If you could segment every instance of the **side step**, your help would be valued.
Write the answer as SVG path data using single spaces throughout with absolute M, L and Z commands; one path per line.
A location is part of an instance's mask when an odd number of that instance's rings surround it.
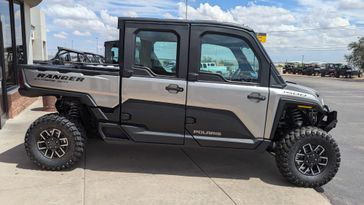
M 103 140 L 107 141 L 111 140 L 112 141 L 117 141 L 121 140 L 124 141 L 130 140 L 130 139 L 127 134 L 121 127 L 119 124 L 109 123 L 98 123 L 98 130 Z

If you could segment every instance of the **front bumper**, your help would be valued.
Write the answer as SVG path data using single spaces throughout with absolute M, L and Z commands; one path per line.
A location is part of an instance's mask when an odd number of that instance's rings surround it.
M 327 132 L 328 132 L 334 128 L 335 128 L 338 121 L 337 118 L 337 111 L 332 111 L 328 113 L 327 114 L 326 126 L 323 129 Z
M 330 110 L 326 105 L 325 108 L 325 113 L 322 118 L 321 122 L 319 123 L 319 127 L 328 132 L 334 128 L 335 128 L 338 121 L 337 118 L 337 111 L 330 111 Z

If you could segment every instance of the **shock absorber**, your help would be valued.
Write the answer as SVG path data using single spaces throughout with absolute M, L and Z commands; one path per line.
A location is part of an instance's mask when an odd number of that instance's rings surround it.
M 301 127 L 303 124 L 303 118 L 302 113 L 299 109 L 295 108 L 294 108 L 290 110 L 290 114 L 293 124 L 297 127 Z
M 73 118 L 78 118 L 80 117 L 80 113 L 79 104 L 75 102 L 70 102 L 69 105 L 68 116 L 72 117 Z
M 59 113 L 70 117 L 73 118 L 79 118 L 80 116 L 80 104 L 76 101 L 69 100 L 65 99 L 58 99 L 56 103 L 56 108 Z

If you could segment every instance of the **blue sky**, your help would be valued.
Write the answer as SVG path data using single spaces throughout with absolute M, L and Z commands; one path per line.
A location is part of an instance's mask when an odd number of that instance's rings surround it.
M 225 9 L 230 9 L 236 6 L 246 5 L 250 3 L 254 3 L 259 5 L 272 6 L 276 6 L 289 9 L 293 9 L 297 7 L 298 7 L 297 1 L 291 0 L 280 0 L 282 1 L 273 0 L 248 1 L 240 0 L 220 0 L 200 1 L 194 0 L 196 1 L 189 1 L 188 4 L 195 7 L 198 7 L 200 3 L 208 3 L 211 5 L 219 5 L 222 9 L 227 10 Z
M 239 0 L 188 0 L 187 18 L 192 19 L 201 19 L 231 22 L 248 26 L 259 32 L 266 32 L 269 36 L 264 46 L 274 61 L 290 61 L 301 60 L 303 55 L 306 61 L 344 61 L 344 55 L 348 53 L 347 44 L 355 40 L 360 36 L 364 36 L 364 0 L 294 0 L 290 1 L 264 0 L 251 1 Z M 185 2 L 180 0 L 125 0 L 121 1 L 113 0 L 46 0 L 41 3 L 40 7 L 46 13 L 48 46 L 50 54 L 54 54 L 57 46 L 62 46 L 94 52 L 103 53 L 103 41 L 117 39 L 117 16 L 168 18 L 185 18 Z

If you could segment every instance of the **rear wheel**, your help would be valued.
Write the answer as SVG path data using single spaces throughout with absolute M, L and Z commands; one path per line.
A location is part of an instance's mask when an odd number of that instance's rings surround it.
M 334 177 L 338 170 L 340 163 L 340 154 L 338 146 L 331 136 L 327 132 L 315 127 L 305 127 L 288 132 L 288 134 L 277 143 L 276 152 L 276 159 L 277 165 L 282 175 L 290 182 L 296 185 L 304 187 L 319 187 L 329 182 Z
M 26 134 L 25 139 L 25 148 L 28 156 L 33 162 L 43 169 L 52 170 L 62 170 L 70 167 L 80 160 L 84 151 L 85 139 L 83 128 L 81 127 L 80 123 L 76 123 L 64 116 L 57 114 L 49 114 L 39 118 L 31 125 Z

